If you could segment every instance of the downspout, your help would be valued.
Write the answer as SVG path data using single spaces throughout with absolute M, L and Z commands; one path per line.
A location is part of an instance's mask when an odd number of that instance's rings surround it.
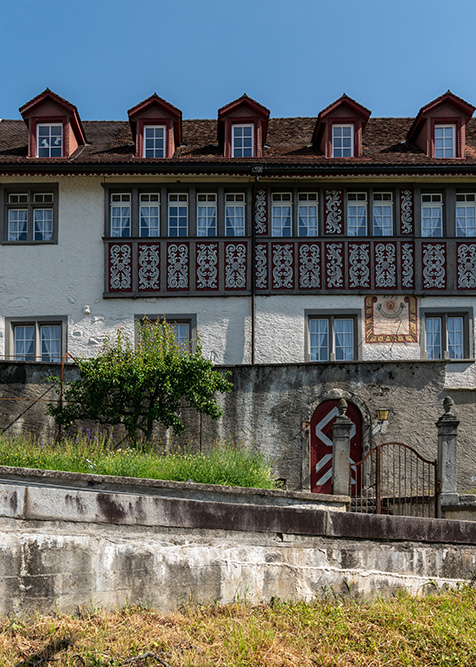
M 255 336 L 256 314 L 255 274 L 256 256 L 256 204 L 256 192 L 260 175 L 262 172 L 262 166 L 255 166 L 251 168 L 254 175 L 254 180 L 252 190 L 252 215 L 251 244 L 251 327 L 251 364 L 255 365 Z

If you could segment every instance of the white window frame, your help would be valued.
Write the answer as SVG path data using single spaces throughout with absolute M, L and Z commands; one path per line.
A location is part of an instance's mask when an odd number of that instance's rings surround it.
M 298 227 L 297 232 L 298 236 L 303 237 L 318 237 L 319 213 L 319 202 L 318 193 L 314 192 L 298 192 L 297 199 L 298 199 L 297 224 Z M 315 223 L 310 224 L 309 219 L 315 219 Z M 301 220 L 306 221 L 306 224 L 301 224 Z M 315 209 L 315 213 L 311 212 L 311 209 Z
M 64 141 L 64 130 L 63 125 L 60 121 L 55 123 L 38 123 L 36 127 L 36 157 L 42 158 L 63 157 Z M 53 138 L 51 133 L 52 129 L 57 127 L 61 128 L 61 134 L 59 135 L 60 143 L 59 144 L 52 145 Z M 49 131 L 47 135 L 42 136 L 41 141 L 47 141 L 48 146 L 40 146 L 40 128 L 49 128 Z M 59 155 L 52 155 L 52 151 L 57 151 L 61 151 Z M 53 135 L 58 141 L 58 135 Z M 39 154 L 42 152 L 46 152 L 48 154 Z
M 216 193 L 197 193 L 196 198 L 196 233 L 197 237 L 212 237 L 217 236 L 217 197 Z M 199 224 L 201 221 L 205 223 L 203 226 Z M 203 211 L 200 213 L 200 208 Z
M 476 237 L 476 193 L 456 193 L 455 222 L 456 227 L 455 232 L 456 237 Z M 459 225 L 459 221 L 463 221 L 463 225 Z M 471 224 L 468 224 L 468 220 L 472 220 Z M 458 215 L 458 209 L 460 209 L 460 215 Z M 463 211 L 463 215 L 461 215 L 461 211 Z
M 368 207 L 367 192 L 347 192 L 347 236 L 368 236 Z M 365 229 L 358 224 L 359 218 L 363 217 L 365 220 Z M 357 224 L 351 226 L 351 222 L 353 219 L 357 219 Z M 363 209 L 364 215 L 362 216 L 360 209 Z
M 434 124 L 434 157 L 440 159 L 452 158 L 456 157 L 456 124 Z M 437 130 L 443 130 L 443 136 L 437 137 Z M 451 130 L 451 137 L 445 136 L 446 130 Z M 451 140 L 451 146 L 446 146 L 446 141 L 449 137 Z M 443 145 L 437 148 L 437 142 L 440 142 L 443 141 Z
M 188 193 L 168 193 L 168 210 L 167 214 L 168 218 L 168 237 L 173 238 L 183 238 L 189 236 L 189 202 Z M 184 209 L 185 213 L 179 211 L 175 214 L 171 213 L 173 209 Z M 177 224 L 173 226 L 171 224 L 175 217 L 177 220 Z M 182 218 L 185 218 L 185 225 L 181 224 Z M 171 231 L 176 231 L 177 233 L 172 234 Z
M 246 232 L 246 197 L 245 193 L 225 193 L 225 200 L 224 204 L 225 210 L 225 236 L 230 237 L 235 237 L 244 236 Z M 236 221 L 242 219 L 242 225 L 239 227 Z M 229 220 L 233 221 L 233 224 L 229 225 Z
M 155 238 L 160 236 L 160 193 L 156 192 L 149 192 L 145 193 L 139 193 L 139 236 L 142 238 Z M 156 224 L 152 225 L 151 220 L 156 220 Z M 156 213 L 151 211 L 156 208 Z
M 393 221 L 394 217 L 393 212 L 393 192 L 374 192 L 372 196 L 373 200 L 373 209 L 372 213 L 373 223 L 373 236 L 393 236 Z M 376 218 L 380 218 L 387 221 L 387 224 L 381 225 L 380 228 L 376 225 Z M 376 212 L 379 208 L 382 209 L 381 215 L 377 217 Z M 390 214 L 382 212 L 384 208 L 390 210 Z
M 61 316 L 59 317 L 52 317 L 30 318 L 26 317 L 18 318 L 5 318 L 6 330 L 7 335 L 6 342 L 6 351 L 7 357 L 16 361 L 25 361 L 53 363 L 60 363 L 66 351 L 66 330 L 67 316 Z M 54 340 L 59 340 L 59 353 L 54 359 L 46 358 L 47 356 L 42 349 L 42 333 L 44 328 L 53 327 L 59 327 L 59 338 Z M 28 355 L 23 355 L 17 354 L 16 347 L 16 329 L 20 327 L 27 327 L 33 329 L 33 353 Z
M 131 236 L 132 223 L 131 208 L 132 197 L 130 192 L 110 192 L 110 234 L 111 238 L 127 238 Z M 113 209 L 120 209 L 120 211 L 113 212 Z
M 354 135 L 355 129 L 353 124 L 332 124 L 332 157 L 341 158 L 354 156 Z M 343 137 L 343 130 L 350 128 L 350 143 L 349 147 L 343 144 L 349 137 Z M 340 141 L 341 142 L 340 146 L 335 145 Z M 336 136 L 339 131 L 341 136 Z M 349 154 L 345 154 L 343 153 L 349 152 Z
M 231 129 L 231 137 L 232 157 L 239 157 L 243 158 L 248 157 L 254 157 L 255 152 L 254 147 L 254 124 L 250 123 L 245 124 L 243 123 L 233 123 Z M 237 130 L 241 130 L 251 128 L 251 147 L 245 146 L 244 145 L 245 136 L 234 136 Z M 249 151 L 250 155 L 245 155 L 244 153 Z
M 144 125 L 143 130 L 143 157 L 156 159 L 157 158 L 166 158 L 166 125 Z M 160 130 L 162 135 L 163 148 L 157 148 L 155 144 L 160 137 L 154 136 L 152 137 L 147 137 L 147 130 L 154 130 L 154 135 L 155 135 L 155 131 Z M 154 148 L 147 148 L 146 144 L 148 139 L 154 141 Z M 148 155 L 147 152 L 152 152 L 152 155 Z
M 287 192 L 285 193 L 272 193 L 271 198 L 271 233 L 273 237 L 291 237 L 293 234 L 293 200 L 292 193 Z
M 421 236 L 427 238 L 437 238 L 443 236 L 443 198 L 441 193 L 422 193 L 421 198 Z M 433 228 L 432 224 L 428 225 L 425 221 L 427 220 L 431 221 L 439 219 L 439 224 L 438 228 Z M 435 212 L 439 212 L 439 216 L 434 215 Z

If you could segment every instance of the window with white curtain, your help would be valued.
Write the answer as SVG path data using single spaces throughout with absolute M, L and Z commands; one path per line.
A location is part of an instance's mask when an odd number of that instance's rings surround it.
M 367 236 L 367 194 L 363 192 L 349 192 L 347 195 L 347 232 L 349 236 Z
M 272 236 L 277 237 L 288 237 L 292 235 L 292 197 L 291 193 L 273 193 L 271 200 L 271 222 Z
M 57 192 L 56 187 L 48 191 L 39 191 L 35 188 L 20 188 L 6 193 L 5 202 L 6 210 L 4 232 L 4 240 L 13 243 L 40 243 L 57 242 Z
M 26 319 L 18 321 L 7 318 L 7 357 L 12 358 L 17 361 L 29 361 L 60 362 L 65 352 L 65 317 L 59 319 L 31 320 Z
M 326 314 L 321 315 L 317 314 L 308 316 L 308 353 L 310 361 L 349 361 L 357 358 L 356 321 L 356 315 L 338 315 Z
M 318 197 L 317 193 L 298 192 L 298 235 L 304 237 L 314 237 L 318 235 Z
M 244 236 L 245 232 L 245 197 L 244 193 L 227 193 L 225 196 L 225 236 Z
M 452 360 L 465 359 L 470 357 L 470 344 L 469 323 L 471 319 L 470 315 L 470 311 L 459 312 L 455 311 L 441 312 L 426 310 L 422 314 L 422 322 L 424 329 L 423 335 L 424 349 L 424 357 L 428 359 L 448 359 Z
M 373 232 L 374 236 L 391 236 L 393 233 L 393 197 L 392 193 L 385 193 L 373 192 Z
M 441 237 L 443 234 L 443 208 L 442 195 L 439 193 L 434 193 L 430 194 L 422 194 L 421 199 L 421 233 L 422 237 Z
M 196 233 L 198 237 L 217 236 L 217 195 L 213 193 L 197 193 L 197 210 L 196 214 L 197 224 L 197 229 Z
M 456 193 L 456 237 L 472 237 L 476 236 L 476 194 L 472 193 L 466 193 L 464 194 Z

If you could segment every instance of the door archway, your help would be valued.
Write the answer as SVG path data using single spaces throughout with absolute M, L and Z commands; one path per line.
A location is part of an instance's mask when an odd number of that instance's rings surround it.
M 318 406 L 314 412 L 310 421 L 310 470 L 311 492 L 318 493 L 332 493 L 332 461 L 333 457 L 332 426 L 339 413 L 338 408 L 339 399 L 325 401 Z M 351 433 L 350 462 L 359 461 L 362 457 L 362 416 L 358 408 L 349 401 L 346 416 L 354 423 Z M 355 479 L 355 472 L 352 470 L 352 483 L 353 489 L 360 488 L 360 479 Z

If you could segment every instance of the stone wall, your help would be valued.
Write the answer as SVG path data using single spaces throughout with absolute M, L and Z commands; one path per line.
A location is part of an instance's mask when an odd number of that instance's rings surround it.
M 2 469 L 0 475 L 0 614 L 25 613 L 33 610 L 69 612 L 93 605 L 109 607 L 130 603 L 151 605 L 165 611 L 187 601 L 228 603 L 238 598 L 253 603 L 268 601 L 275 595 L 283 599 L 307 599 L 334 594 L 359 596 L 392 595 L 404 588 L 419 595 L 443 585 L 454 586 L 473 577 L 476 566 L 476 524 L 472 522 L 357 515 L 336 510 L 342 503 L 342 498 L 290 494 L 285 492 L 260 492 L 219 489 L 214 501 L 211 489 L 187 484 L 159 484 L 143 481 L 112 480 L 89 475 L 68 475 L 54 479 L 43 473 Z
M 437 450 L 436 420 L 441 416 L 444 396 L 449 395 L 455 400 L 455 411 L 460 421 L 457 460 L 458 491 L 463 492 L 473 491 L 476 486 L 472 479 L 476 474 L 476 452 L 473 429 L 475 392 L 469 390 L 451 389 L 445 384 L 447 363 L 438 361 L 402 361 L 398 362 L 355 362 L 320 364 L 244 365 L 219 368 L 230 373 L 234 388 L 232 393 L 220 398 L 225 414 L 217 423 L 203 416 L 203 443 L 232 440 L 254 445 L 273 459 L 276 476 L 286 479 L 289 489 L 308 489 L 309 460 L 301 423 L 309 421 L 316 407 L 325 399 L 344 397 L 359 408 L 363 418 L 364 448 L 368 449 L 383 442 L 396 441 L 412 445 L 426 458 L 435 459 Z M 9 432 L 34 432 L 53 436 L 55 432 L 54 422 L 44 416 L 47 401 L 56 397 L 44 380 L 47 376 L 60 373 L 60 365 L 50 364 L 0 362 L 0 429 Z M 183 414 L 189 429 L 178 439 L 158 428 L 156 435 L 165 447 L 192 442 L 198 444 L 200 436 L 200 418 L 194 411 L 184 409 Z M 390 409 L 388 422 L 379 423 L 376 419 L 376 409 L 384 406 Z M 65 366 L 65 380 L 71 379 L 76 373 L 75 366 Z

